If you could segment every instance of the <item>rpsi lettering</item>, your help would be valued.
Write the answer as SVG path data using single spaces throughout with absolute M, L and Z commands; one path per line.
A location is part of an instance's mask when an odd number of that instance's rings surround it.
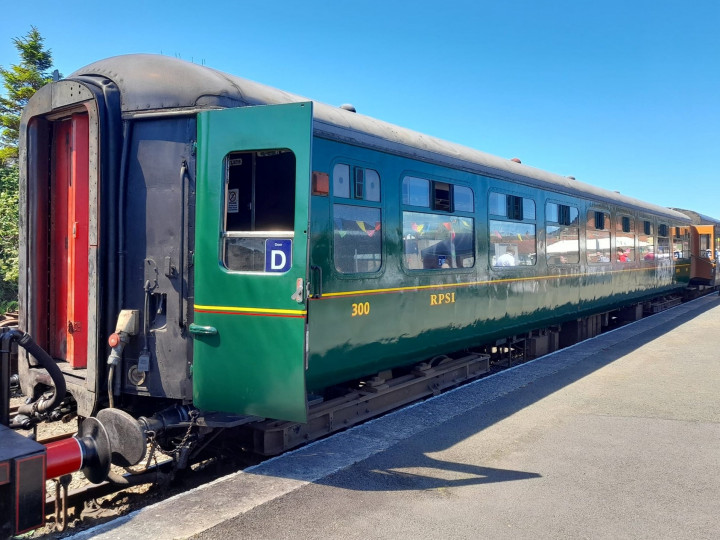
M 455 294 L 454 292 L 448 293 L 434 294 L 430 295 L 430 304 L 431 306 L 444 304 L 448 304 L 455 303 Z

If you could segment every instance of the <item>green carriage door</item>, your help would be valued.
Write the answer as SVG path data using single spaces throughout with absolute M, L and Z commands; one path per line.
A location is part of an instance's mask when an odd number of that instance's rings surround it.
M 305 345 L 308 214 L 312 131 L 312 103 L 248 107 L 204 112 L 198 115 L 198 138 L 194 322 L 189 329 L 194 338 L 193 391 L 195 405 L 201 409 L 303 422 L 307 419 L 305 379 Z

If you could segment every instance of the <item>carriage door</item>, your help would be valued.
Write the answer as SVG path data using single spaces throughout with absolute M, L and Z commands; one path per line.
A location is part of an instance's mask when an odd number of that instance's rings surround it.
M 189 330 L 194 339 L 193 392 L 195 405 L 202 409 L 304 422 L 307 416 L 305 381 L 305 347 L 308 217 L 312 124 L 312 103 L 248 107 L 204 112 L 198 115 L 198 160 L 197 186 L 194 321 Z
M 51 241 L 50 246 L 50 309 L 51 315 L 49 327 L 50 336 L 48 350 L 53 357 L 65 360 L 74 368 L 85 368 L 87 364 L 88 342 L 88 314 L 89 180 L 89 126 L 87 114 L 76 114 L 69 118 L 55 123 L 53 137 L 53 151 L 50 195 L 49 218 Z

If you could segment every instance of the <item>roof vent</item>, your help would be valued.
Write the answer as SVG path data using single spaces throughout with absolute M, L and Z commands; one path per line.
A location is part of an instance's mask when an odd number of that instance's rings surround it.
M 357 112 L 355 107 L 351 104 L 344 104 L 339 107 L 350 112 L 355 113 Z
M 511 161 L 516 163 L 520 164 L 522 163 L 520 159 L 516 157 L 515 157 L 511 159 Z
M 571 180 L 575 180 L 577 179 L 573 176 L 567 176 L 567 178 L 569 178 Z

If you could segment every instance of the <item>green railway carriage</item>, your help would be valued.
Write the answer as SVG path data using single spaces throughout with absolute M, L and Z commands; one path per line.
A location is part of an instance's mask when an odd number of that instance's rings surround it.
M 304 421 L 305 390 L 319 393 L 326 387 L 440 354 L 492 342 L 497 339 L 608 310 L 682 287 L 688 263 L 671 257 L 670 229 L 687 221 L 683 215 L 588 186 L 382 124 L 342 110 L 329 110 L 309 102 L 201 113 L 199 125 L 198 222 L 196 265 L 196 325 L 223 329 L 195 341 L 195 397 L 197 406 Z M 234 207 L 228 210 L 229 201 L 237 193 L 235 168 L 255 163 L 255 195 L 262 189 L 296 202 L 283 213 L 284 228 L 255 212 L 255 229 L 238 232 L 222 227 L 233 220 Z M 274 273 L 269 266 L 268 241 L 292 244 L 282 257 L 293 264 L 283 273 Z M 258 162 L 290 155 L 285 178 L 270 166 L 262 176 Z M 496 266 L 499 247 L 516 253 L 515 266 Z M 253 242 L 261 264 L 254 268 L 244 257 Z M 239 404 L 237 389 L 246 385 L 248 407 Z M 631 261 L 616 259 L 618 249 L 631 254 Z M 221 336 L 241 336 L 242 354 L 237 353 L 238 342 Z M 228 303 L 231 290 L 245 292 Z
M 690 257 L 679 231 L 691 224 L 684 214 L 444 141 L 176 59 L 149 55 L 131 55 L 100 61 L 42 89 L 30 103 L 22 120 L 21 180 L 22 184 L 21 323 L 61 366 L 81 416 L 88 416 L 110 404 L 146 414 L 172 402 L 233 415 L 306 422 L 309 401 L 323 398 L 328 388 L 446 353 L 492 344 L 509 336 L 562 325 L 683 289 L 690 280 Z M 42 384 L 42 374 L 22 361 L 22 387 L 30 394 Z

